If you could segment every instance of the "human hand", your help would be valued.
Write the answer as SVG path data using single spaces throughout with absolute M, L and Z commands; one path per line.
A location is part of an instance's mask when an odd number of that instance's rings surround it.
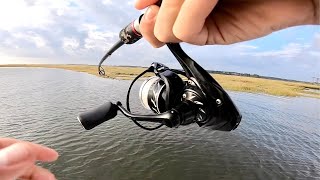
M 50 162 L 55 161 L 58 157 L 58 153 L 52 149 L 36 144 L 32 143 L 9 138 L 0 138 L 0 180 L 13 180 L 19 178 L 19 179 L 38 180 L 54 180 L 55 176 L 47 170 L 41 167 L 35 165 L 36 161 Z
M 168 42 L 185 42 L 197 45 L 224 44 L 230 44 L 253 39 L 267 35 L 278 30 L 293 26 L 311 24 L 320 24 L 319 9 L 319 0 L 219 0 L 163 0 L 160 8 L 154 4 L 159 0 L 136 0 L 135 7 L 138 9 L 143 9 L 149 7 L 141 21 L 139 27 L 143 36 L 149 43 L 155 47 L 160 47 Z

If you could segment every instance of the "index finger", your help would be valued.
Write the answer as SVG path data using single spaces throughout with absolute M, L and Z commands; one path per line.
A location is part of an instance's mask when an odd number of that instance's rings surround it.
M 207 40 L 208 36 L 208 27 L 206 27 L 205 23 L 207 18 L 217 4 L 218 0 L 185 0 L 181 7 L 180 11 L 177 17 L 174 25 L 173 28 L 174 35 L 178 38 L 184 41 L 197 44 L 205 44 Z
M 58 156 L 58 154 L 55 150 L 48 147 L 42 145 L 36 144 L 29 142 L 23 142 L 29 147 L 29 151 L 33 153 L 35 155 L 36 159 L 37 160 L 47 162 L 49 162 L 57 160 Z
M 21 140 L 19 140 L 11 138 L 0 138 L 0 149 L 2 149 L 3 148 L 11 145 L 18 142 L 21 142 Z
M 0 156 L 3 156 L 7 157 L 11 156 L 15 156 L 17 161 L 21 160 L 24 158 L 32 158 L 36 160 L 43 161 L 53 161 L 57 159 L 58 157 L 58 153 L 54 150 L 50 148 L 37 144 L 29 142 L 14 139 L 10 138 L 0 138 L 0 148 Z

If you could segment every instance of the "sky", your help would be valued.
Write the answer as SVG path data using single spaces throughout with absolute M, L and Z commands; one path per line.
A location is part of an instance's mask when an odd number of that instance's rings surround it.
M 134 8 L 134 0 L 123 1 L 107 0 L 9 0 L 11 1 L 0 1 L 0 64 L 21 64 L 34 63 L 57 64 L 97 64 L 106 51 L 119 40 L 118 35 L 120 30 L 132 21 L 140 16 L 145 10 L 139 11 Z M 207 70 L 226 71 L 255 74 L 303 81 L 313 81 L 314 77 L 320 77 L 320 26 L 298 26 L 275 32 L 267 36 L 253 40 L 229 45 L 222 45 L 198 46 L 182 44 L 183 50 Z M 106 65 L 123 65 L 148 66 L 153 62 L 160 62 L 172 68 L 181 68 L 166 46 L 157 49 L 148 44 L 146 40 L 142 39 L 132 45 L 124 45 L 107 60 Z

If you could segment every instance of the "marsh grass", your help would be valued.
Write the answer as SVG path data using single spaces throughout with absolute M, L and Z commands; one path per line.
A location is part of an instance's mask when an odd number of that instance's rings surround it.
M 234 76 L 216 74 L 212 76 L 220 83 L 223 88 L 235 91 L 258 93 L 274 95 L 279 96 L 304 96 L 320 98 L 320 93 L 310 92 L 304 91 L 307 89 L 311 89 L 320 90 L 320 85 L 309 84 L 309 83 L 292 82 L 276 80 L 257 78 L 250 77 Z
M 224 89 L 228 90 L 245 92 L 256 93 L 260 93 L 279 96 L 289 96 L 293 97 L 298 96 L 305 96 L 309 97 L 320 98 L 320 85 L 318 84 L 295 82 L 284 81 L 267 79 L 250 77 L 238 76 L 231 75 L 211 74 L 219 83 Z M 139 67 L 126 67 L 104 66 L 106 73 L 106 78 L 120 79 L 125 80 L 131 80 L 139 74 L 145 70 L 145 68 Z M 90 74 L 99 76 L 97 71 L 97 66 L 89 65 L 59 65 L 37 64 L 20 64 L 18 65 L 0 65 L 0 67 L 31 67 L 52 68 L 56 68 L 75 71 L 88 73 Z M 305 91 L 309 89 L 315 90 L 319 92 Z M 151 76 L 153 74 L 147 74 L 143 77 Z

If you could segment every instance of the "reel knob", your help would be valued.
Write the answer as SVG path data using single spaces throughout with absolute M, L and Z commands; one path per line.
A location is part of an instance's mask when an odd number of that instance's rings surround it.
M 99 125 L 104 122 L 113 118 L 117 115 L 118 107 L 118 106 L 110 102 L 108 102 L 96 108 L 90 110 L 86 112 L 80 114 L 77 118 L 83 127 L 87 130 L 89 130 Z

